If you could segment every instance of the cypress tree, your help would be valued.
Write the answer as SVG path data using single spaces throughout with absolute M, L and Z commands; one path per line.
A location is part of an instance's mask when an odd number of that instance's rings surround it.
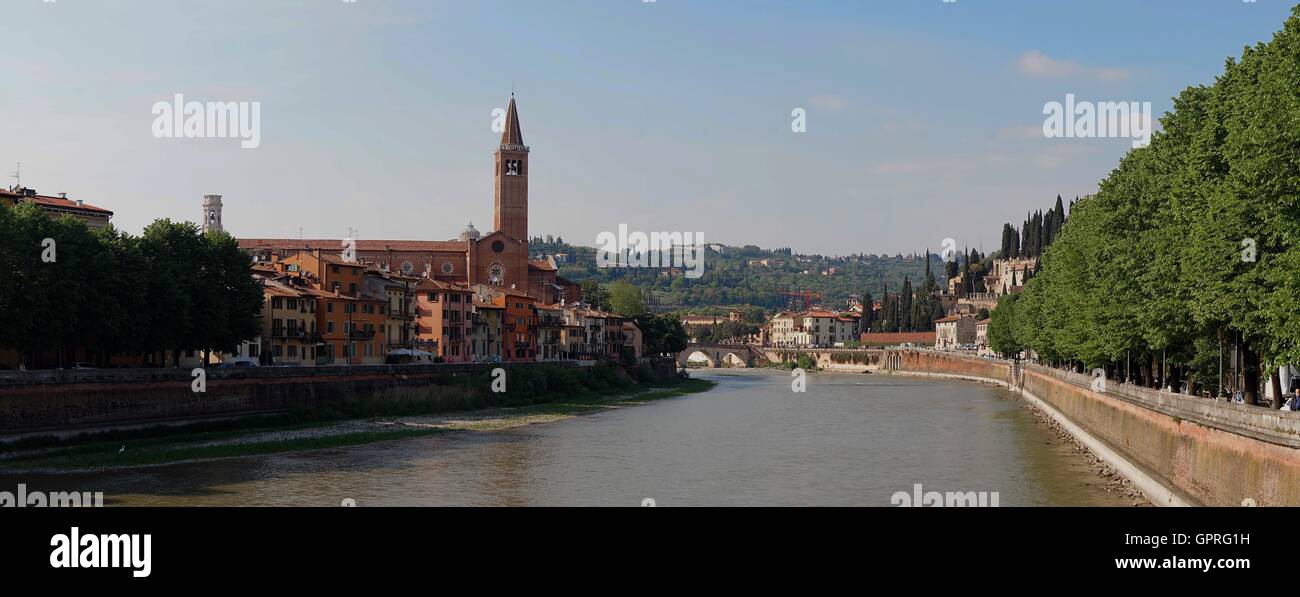
M 912 304 L 913 300 L 912 293 L 912 289 L 909 278 L 905 276 L 902 292 L 900 296 L 900 302 L 899 306 L 900 316 L 900 331 L 911 331 L 912 322 Z

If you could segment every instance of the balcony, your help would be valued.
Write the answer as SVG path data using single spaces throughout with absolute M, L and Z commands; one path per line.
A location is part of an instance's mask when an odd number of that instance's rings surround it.
M 374 338 L 376 334 L 374 330 L 352 330 L 349 335 L 349 339 L 354 340 L 370 340 Z

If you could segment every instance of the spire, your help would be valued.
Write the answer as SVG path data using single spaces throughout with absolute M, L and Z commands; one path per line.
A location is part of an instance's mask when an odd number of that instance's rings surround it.
M 508 109 L 503 133 L 501 141 L 502 146 L 512 145 L 517 146 L 524 146 L 522 134 L 518 118 L 514 94 L 512 93 Z

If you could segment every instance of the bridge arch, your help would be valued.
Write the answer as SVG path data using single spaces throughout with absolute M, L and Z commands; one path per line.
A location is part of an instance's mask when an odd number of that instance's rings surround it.
M 747 346 L 699 345 L 690 345 L 685 350 L 678 354 L 677 363 L 679 367 L 685 367 L 691 362 L 691 358 L 697 355 L 703 355 L 709 367 L 718 368 L 727 365 L 748 368 L 753 367 L 755 358 L 753 349 Z
M 693 350 L 689 348 L 679 355 L 678 364 L 683 367 L 692 362 L 699 362 L 691 357 L 698 355 L 702 355 L 710 368 L 718 368 L 717 362 L 709 352 L 702 350 Z

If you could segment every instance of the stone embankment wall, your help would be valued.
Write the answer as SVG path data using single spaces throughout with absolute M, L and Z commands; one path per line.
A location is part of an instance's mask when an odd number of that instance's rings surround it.
M 957 377 L 1001 383 L 1045 404 L 1129 463 L 1131 471 L 1149 477 L 1168 489 L 1173 502 L 1219 506 L 1239 506 L 1246 502 L 1263 506 L 1300 506 L 1300 414 L 1226 403 L 1109 382 L 1103 393 L 1091 390 L 1089 377 L 1028 364 L 1019 371 L 1010 362 L 926 351 L 891 351 L 885 358 L 886 368 L 893 371 Z

